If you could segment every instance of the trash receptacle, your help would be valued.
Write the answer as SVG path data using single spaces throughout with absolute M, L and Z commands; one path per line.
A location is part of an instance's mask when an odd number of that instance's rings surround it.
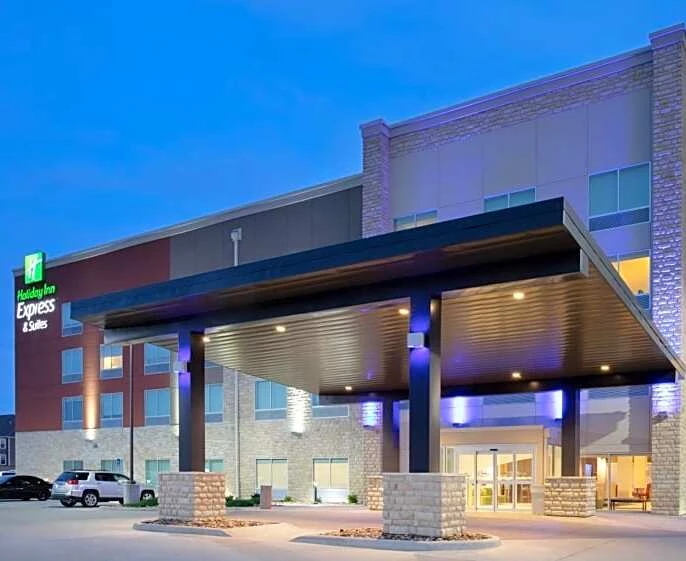
M 271 509 L 272 505 L 272 485 L 260 485 L 260 509 Z
M 532 514 L 537 515 L 544 515 L 544 490 L 545 488 L 543 484 L 532 484 L 531 489 Z
M 123 492 L 123 501 L 124 505 L 128 505 L 138 503 L 140 500 L 140 485 L 135 483 L 128 483 L 122 484 Z

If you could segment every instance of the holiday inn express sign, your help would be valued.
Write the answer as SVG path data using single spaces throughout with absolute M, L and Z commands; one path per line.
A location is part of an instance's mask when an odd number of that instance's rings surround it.
M 27 333 L 48 329 L 48 318 L 56 309 L 56 296 L 57 289 L 55 285 L 44 281 L 45 263 L 45 254 L 41 251 L 24 256 L 24 280 L 25 288 L 18 288 L 16 295 L 16 319 L 22 322 L 22 332 Z

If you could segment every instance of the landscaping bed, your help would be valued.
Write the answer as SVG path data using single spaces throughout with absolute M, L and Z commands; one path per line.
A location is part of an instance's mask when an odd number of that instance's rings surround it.
M 175 526 L 200 528 L 223 529 L 228 529 L 258 526 L 272 524 L 274 522 L 264 521 L 242 520 L 232 519 L 225 517 L 212 517 L 199 519 L 189 520 L 169 518 L 163 518 L 141 522 L 143 524 L 165 526 Z
M 447 537 L 430 537 L 405 534 L 385 534 L 381 528 L 349 528 L 323 534 L 325 536 L 331 536 L 347 538 L 361 538 L 373 540 L 388 540 L 409 541 L 426 542 L 471 541 L 487 540 L 493 537 L 485 534 L 470 532 L 465 532 Z

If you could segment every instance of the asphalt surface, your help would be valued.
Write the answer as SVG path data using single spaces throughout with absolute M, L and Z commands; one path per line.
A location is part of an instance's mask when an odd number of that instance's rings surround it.
M 686 518 L 672 518 L 640 513 L 606 513 L 587 520 L 545 518 L 522 514 L 474 514 L 468 517 L 468 529 L 498 535 L 503 539 L 501 547 L 482 551 L 410 553 L 339 548 L 289 542 L 296 536 L 347 527 L 381 526 L 381 515 L 359 507 L 291 506 L 276 507 L 270 511 L 251 509 L 235 509 L 227 512 L 230 517 L 273 521 L 279 524 L 234 530 L 231 538 L 161 534 L 133 531 L 133 522 L 157 518 L 156 509 L 125 509 L 116 504 L 109 504 L 93 509 L 78 507 L 67 509 L 52 501 L 43 503 L 31 502 L 0 502 L 0 559 L 10 561 L 81 561 L 127 559 L 134 561 L 211 561 L 274 560 L 277 555 L 279 561 L 325 559 L 329 561 L 348 560 L 354 557 L 380 561 L 408 559 L 427 561 L 444 559 L 545 561 L 636 560 L 684 561 L 686 548 Z

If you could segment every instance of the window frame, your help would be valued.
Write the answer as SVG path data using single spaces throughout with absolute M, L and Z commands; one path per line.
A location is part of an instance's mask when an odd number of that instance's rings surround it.
M 646 249 L 646 250 L 615 254 L 608 256 L 615 271 L 632 295 L 640 307 L 648 312 L 652 310 L 652 249 Z M 633 292 L 621 275 L 620 268 L 620 262 L 643 257 L 647 257 L 649 261 L 649 265 L 648 272 L 649 276 L 648 281 L 648 292 L 641 295 Z M 647 306 L 644 306 L 641 301 L 640 296 L 646 296 Z
M 117 379 L 123 377 L 124 363 L 124 346 L 119 344 L 108 344 L 100 343 L 99 360 L 100 370 L 99 379 Z M 115 368 L 104 368 L 104 361 L 108 358 L 112 360 L 115 355 L 109 354 L 106 356 L 103 351 L 114 348 L 119 346 L 122 366 Z
M 123 426 L 123 418 L 124 410 L 123 403 L 124 399 L 123 392 L 109 392 L 100 394 L 100 426 L 104 428 L 121 427 Z M 104 400 L 108 397 L 111 401 L 115 396 L 119 396 L 121 407 L 120 415 L 107 417 L 104 416 Z
M 313 480 L 316 484 L 317 489 L 330 490 L 348 490 L 350 487 L 350 459 L 347 457 L 334 456 L 336 457 L 316 457 L 312 458 L 312 476 Z M 344 487 L 337 487 L 331 486 L 332 479 L 332 466 L 335 461 L 344 461 L 347 466 L 347 485 Z M 322 486 L 320 482 L 315 479 L 315 466 L 317 462 L 328 463 L 328 473 L 329 486 Z
M 254 402 L 255 420 L 263 421 L 264 420 L 281 420 L 287 418 L 288 398 L 288 387 L 282 384 L 268 380 L 259 379 L 255 381 L 254 389 L 255 395 Z M 269 407 L 258 407 L 258 388 L 259 384 L 269 384 Z M 276 385 L 285 389 L 285 402 L 284 407 L 273 407 L 273 387 Z
M 489 195 L 483 197 L 483 212 L 496 212 L 499 210 L 503 210 L 520 206 L 525 206 L 522 204 L 511 206 L 511 199 L 512 195 L 529 191 L 533 191 L 533 202 L 523 204 L 531 204 L 537 201 L 537 186 L 532 184 L 531 186 L 520 188 Z M 501 209 L 487 210 L 486 207 L 487 201 L 498 198 L 507 196 L 507 206 Z
M 433 224 L 438 222 L 438 209 L 430 209 L 395 217 L 393 220 L 393 231 L 402 231 Z M 417 225 L 418 218 L 426 216 L 432 214 L 433 216 L 433 220 L 425 224 Z M 401 228 L 397 228 L 397 224 L 402 221 L 411 221 L 411 225 Z
M 79 383 L 83 380 L 84 350 L 82 346 L 72 347 L 61 350 L 61 384 Z M 68 377 L 65 374 L 65 356 L 69 353 L 75 352 L 76 351 L 80 351 L 80 371 L 78 374 L 78 378 L 76 378 L 76 374 L 70 373 Z
M 163 388 L 153 388 L 144 390 L 144 426 L 152 426 L 169 425 L 171 422 L 172 405 L 171 400 L 171 392 L 169 387 Z M 157 395 L 161 392 L 166 392 L 168 397 L 168 413 L 165 415 L 148 415 L 148 395 Z M 159 398 L 157 398 L 157 405 L 159 405 Z
M 205 408 L 204 415 L 206 423 L 223 422 L 224 414 L 224 384 L 220 382 L 212 383 L 205 384 Z M 212 388 L 217 388 L 217 387 L 221 389 L 221 398 L 220 402 L 221 408 L 215 411 L 208 409 L 210 402 L 211 392 Z
M 144 375 L 169 374 L 172 370 L 172 352 L 162 347 L 149 343 L 144 343 Z M 168 359 L 166 362 L 158 361 L 154 362 L 152 361 L 148 361 L 148 355 L 147 353 L 150 348 L 162 349 L 168 353 Z
M 590 232 L 610 230 L 641 224 L 652 223 L 652 160 L 648 160 L 625 166 L 607 169 L 588 174 L 587 181 L 587 191 L 588 201 L 587 208 L 588 216 L 587 225 Z M 647 206 L 641 206 L 620 210 L 619 205 L 620 196 L 619 177 L 621 171 L 648 165 L 648 202 Z M 596 214 L 591 214 L 591 178 L 600 175 L 610 173 L 616 173 L 617 199 L 617 210 L 613 212 Z M 606 217 L 643 210 L 648 208 L 648 218 L 647 220 L 603 228 L 598 228 L 591 230 L 591 220 L 593 219 Z
M 288 459 L 282 457 L 272 458 L 258 457 L 255 461 L 255 489 L 258 494 L 260 491 L 260 471 L 258 466 L 261 464 L 269 466 L 269 485 L 272 486 L 272 492 L 275 500 L 282 500 L 287 494 L 290 481 L 289 480 L 289 466 Z M 286 483 L 286 487 L 274 487 L 274 464 L 285 464 Z
M 317 394 L 311 394 L 311 400 L 310 400 L 312 411 L 312 418 L 315 419 L 349 418 L 350 414 L 350 409 L 348 404 L 328 404 L 322 405 L 314 402 L 319 400 L 320 396 Z M 342 414 L 343 409 L 345 409 L 345 413 Z
M 144 476 L 146 484 L 154 487 L 158 487 L 159 483 L 159 473 L 167 473 L 171 471 L 171 462 L 169 458 L 153 458 L 149 459 L 144 459 Z M 152 462 L 155 462 L 155 466 L 156 468 L 154 472 L 156 476 L 156 481 L 154 482 L 147 477 L 149 472 L 148 467 Z M 160 471 L 160 462 L 166 462 L 167 466 L 167 470 L 163 471 Z
M 83 323 L 77 320 L 71 319 L 71 302 L 63 302 L 60 308 L 61 318 L 61 337 L 68 337 L 83 334 Z M 65 314 L 65 308 L 68 309 L 68 314 Z M 66 315 L 66 321 L 64 320 Z
M 83 411 L 83 395 L 77 396 L 64 396 L 62 399 L 62 430 L 78 430 L 83 429 L 84 418 Z M 65 414 L 67 410 L 67 404 L 72 404 L 77 402 L 80 401 L 81 405 L 81 417 L 80 421 L 72 420 L 67 421 L 65 418 Z M 78 422 L 78 426 L 75 424 Z

